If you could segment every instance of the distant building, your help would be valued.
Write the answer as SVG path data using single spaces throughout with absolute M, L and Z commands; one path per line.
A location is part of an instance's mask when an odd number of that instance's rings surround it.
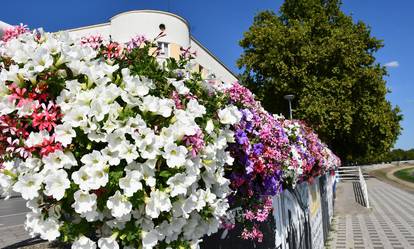
M 0 22 L 0 39 L 2 37 L 3 33 L 3 29 L 4 29 L 10 26 L 10 25 L 1 21 Z

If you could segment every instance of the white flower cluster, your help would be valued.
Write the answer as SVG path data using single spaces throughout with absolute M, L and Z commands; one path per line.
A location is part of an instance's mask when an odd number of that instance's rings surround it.
M 36 77 L 43 72 L 60 68 L 56 71 L 64 81 L 64 85 L 56 99 L 62 115 L 61 121 L 50 131 L 45 129 L 31 133 L 25 143 L 29 147 L 39 145 L 46 139 L 53 139 L 61 144 L 63 149 L 41 156 L 34 154 L 25 159 L 16 159 L 5 163 L 0 175 L 0 184 L 4 192 L 15 191 L 21 193 L 31 211 L 27 215 L 26 228 L 34 235 L 40 234 L 42 239 L 54 240 L 61 236 L 62 226 L 69 223 L 81 224 L 81 220 L 101 224 L 95 232 L 101 236 L 98 242 L 94 241 L 86 234 L 78 234 L 71 248 L 119 248 L 121 244 L 126 249 L 129 245 L 116 236 L 132 223 L 140 233 L 138 238 L 142 243 L 142 248 L 153 248 L 162 242 L 168 244 L 176 240 L 187 241 L 195 247 L 202 236 L 217 232 L 221 218 L 228 209 L 229 180 L 224 177 L 224 164 L 232 164 L 233 160 L 226 150 L 227 143 L 232 141 L 233 133 L 224 126 L 238 122 L 242 116 L 233 105 L 216 111 L 219 118 L 215 123 L 210 119 L 204 122 L 207 109 L 195 98 L 187 101 L 183 108 L 177 108 L 174 101 L 168 96 L 159 96 L 156 81 L 137 75 L 130 69 L 97 57 L 97 52 L 64 33 L 52 34 L 40 32 L 25 34 L 4 44 L 4 56 L 11 58 L 14 63 L 8 70 L 2 69 L 0 75 L 0 116 L 16 112 L 21 116 L 30 114 L 32 105 L 18 106 L 14 102 L 6 101 L 8 92 L 5 82 L 12 81 L 18 83 L 31 82 L 36 85 Z M 194 156 L 191 146 L 183 142 L 184 138 L 195 136 L 200 132 L 208 138 Z M 185 85 L 185 80 L 168 79 L 169 87 L 181 95 L 187 95 L 191 91 Z
M 285 163 L 287 166 L 287 170 L 285 170 L 285 175 L 292 178 L 292 183 L 294 186 L 298 178 L 303 174 L 303 170 L 302 163 L 303 165 L 302 157 L 299 153 L 299 151 L 307 151 L 307 149 L 303 139 L 298 139 L 302 137 L 300 124 L 296 122 L 291 122 L 283 128 L 289 138 L 293 141 L 296 141 L 295 145 L 290 145 L 290 156 L 289 160 Z

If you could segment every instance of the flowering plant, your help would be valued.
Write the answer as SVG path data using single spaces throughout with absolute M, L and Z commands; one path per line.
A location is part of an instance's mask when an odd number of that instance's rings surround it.
M 317 134 L 313 132 L 313 130 L 302 121 L 296 120 L 289 120 L 279 117 L 279 119 L 283 124 L 284 129 L 289 138 L 292 150 L 291 153 L 291 165 L 300 170 L 297 174 L 290 174 L 291 181 L 293 186 L 296 182 L 311 181 L 315 177 L 331 172 L 341 164 L 340 159 L 319 139 Z
M 0 97 L 0 126 L 2 130 L 0 140 L 0 183 L 7 196 L 12 190 L 21 194 L 30 209 L 25 225 L 30 233 L 50 241 L 57 239 L 71 243 L 73 248 L 195 248 L 202 236 L 216 232 L 228 208 L 229 180 L 224 177 L 224 165 L 231 165 L 233 160 L 226 148 L 234 134 L 228 128 L 239 121 L 241 114 L 228 104 L 224 94 L 212 93 L 198 74 L 192 74 L 186 66 L 191 54 L 186 50 L 179 61 L 170 58 L 160 64 L 152 54 L 156 49 L 155 43 L 137 36 L 126 44 L 106 41 L 99 36 L 88 37 L 80 40 L 73 39 L 66 33 L 51 34 L 38 30 L 31 32 L 10 31 L 1 45 Z
M 248 89 L 238 84 L 227 85 L 217 81 L 203 80 L 199 74 L 191 72 L 189 62 L 195 53 L 183 48 L 179 61 L 171 58 L 158 62 L 156 41 L 150 41 L 141 36 L 134 37 L 126 44 L 106 40 L 99 35 L 74 39 L 66 33 L 51 34 L 38 30 L 31 32 L 23 25 L 7 29 L 0 45 L 0 184 L 6 197 L 13 191 L 21 193 L 31 211 L 27 214 L 26 229 L 31 233 L 49 241 L 58 239 L 72 244 L 73 248 L 196 248 L 201 238 L 217 231 L 220 226 L 230 230 L 239 221 L 244 227 L 241 238 L 260 241 L 264 238 L 259 225 L 267 220 L 272 211 L 272 197 L 286 188 L 324 173 L 340 164 L 339 160 L 304 123 L 273 115 L 264 110 Z M 228 212 L 230 206 L 242 212 Z
M 253 94 L 246 88 L 236 83 L 226 90 L 230 103 L 235 105 L 242 114 L 241 121 L 233 126 L 235 142 L 229 145 L 229 150 L 235 159 L 232 169 L 227 175 L 231 181 L 231 187 L 233 191 L 229 198 L 231 206 L 242 210 L 236 213 L 233 218 L 244 225 L 241 236 L 244 239 L 256 240 L 260 242 L 263 240 L 263 234 L 260 230 L 260 224 L 267 221 L 272 209 L 272 197 L 282 191 L 283 187 L 295 187 L 296 183 L 304 181 L 323 174 L 339 165 L 339 159 L 320 141 L 315 133 L 302 122 L 294 120 L 287 120 L 280 116 L 272 115 L 263 109 L 259 102 L 255 101 Z M 235 221 L 228 220 L 225 227 L 232 228 Z

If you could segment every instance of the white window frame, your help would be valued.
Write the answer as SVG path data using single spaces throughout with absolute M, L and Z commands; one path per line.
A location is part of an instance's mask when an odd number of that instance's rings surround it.
M 165 42 L 158 42 L 158 46 L 159 52 L 159 57 L 168 58 L 169 56 L 169 43 Z

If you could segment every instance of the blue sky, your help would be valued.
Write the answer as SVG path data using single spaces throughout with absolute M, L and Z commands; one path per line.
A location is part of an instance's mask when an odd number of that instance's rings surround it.
M 1 3 L 0 20 L 11 24 L 26 23 L 32 28 L 42 27 L 48 31 L 55 31 L 106 22 L 117 13 L 135 9 L 153 9 L 173 12 L 187 19 L 190 24 L 192 34 L 235 72 L 239 71 L 235 64 L 242 51 L 238 44 L 243 34 L 251 24 L 256 13 L 262 10 L 269 9 L 277 12 L 283 0 L 262 0 L 258 1 L 244 0 L 212 0 L 208 1 L 184 0 L 78 0 L 63 1 L 41 0 L 36 1 L 28 0 L 8 0 Z M 414 19 L 412 13 L 414 6 L 414 1 L 406 0 L 395 1 L 377 0 L 343 0 L 343 9 L 347 14 L 352 14 L 355 20 L 362 20 L 372 28 L 372 34 L 378 38 L 384 40 L 385 47 L 376 54 L 378 62 L 384 65 L 388 65 L 387 85 L 393 92 L 387 96 L 393 105 L 399 105 L 404 115 L 402 125 L 404 129 L 395 147 L 405 149 L 414 148 L 414 85 L 412 81 L 414 32 L 413 33 Z

